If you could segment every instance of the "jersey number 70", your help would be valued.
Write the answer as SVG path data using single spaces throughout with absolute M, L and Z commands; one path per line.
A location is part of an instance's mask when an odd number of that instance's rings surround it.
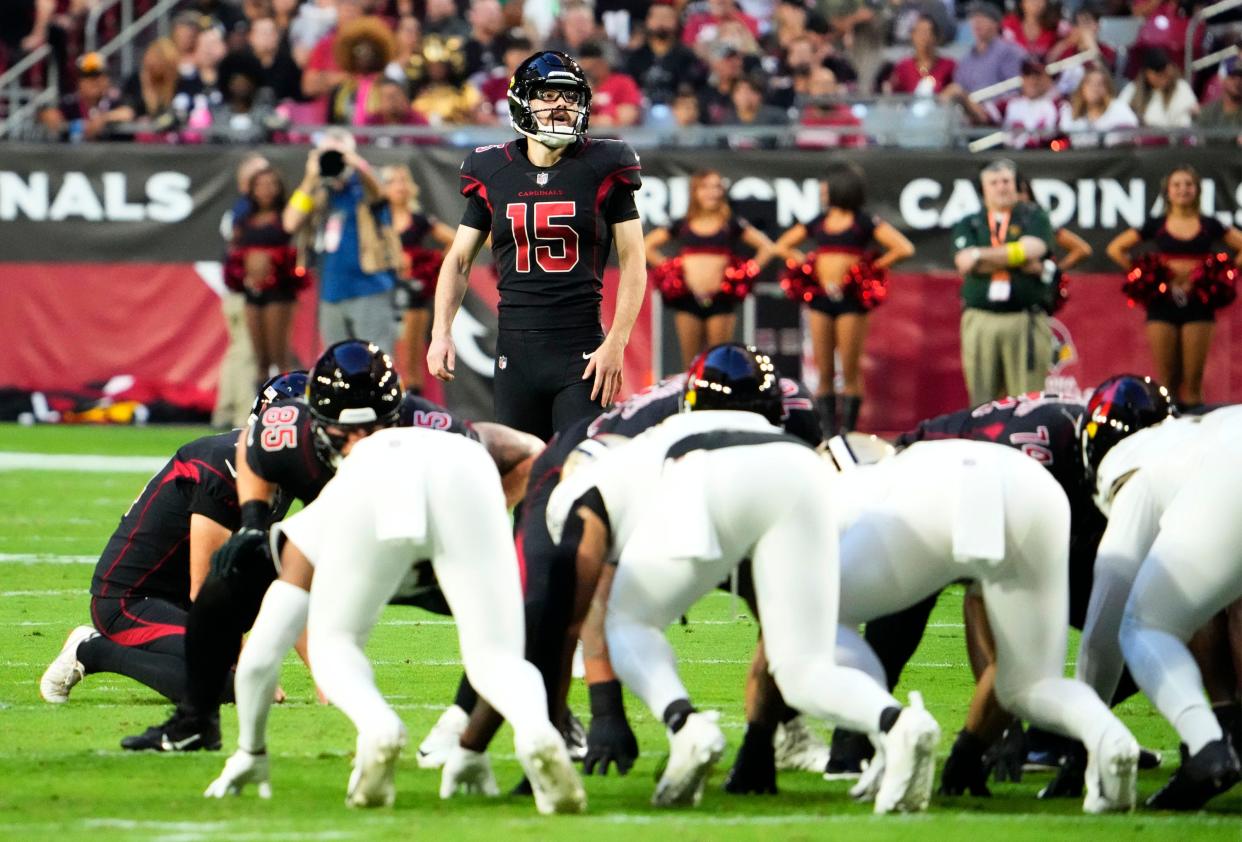
M 548 273 L 562 273 L 571 271 L 579 262 L 578 232 L 571 225 L 553 223 L 557 219 L 573 218 L 576 213 L 576 203 L 572 201 L 545 201 L 532 204 L 524 203 L 510 203 L 506 205 L 505 213 L 512 226 L 516 250 L 516 271 L 520 273 L 531 273 L 531 244 L 534 239 L 534 260 L 541 270 Z M 529 208 L 534 210 L 533 226 L 528 224 Z

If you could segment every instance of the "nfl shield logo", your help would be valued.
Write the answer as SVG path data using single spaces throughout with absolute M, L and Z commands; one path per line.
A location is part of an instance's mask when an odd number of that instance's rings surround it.
M 542 186 L 547 185 L 549 178 L 548 173 L 544 172 L 538 172 L 535 179 L 537 185 Z
M 507 368 L 507 358 L 504 354 L 498 357 L 497 365 L 500 370 L 503 370 Z

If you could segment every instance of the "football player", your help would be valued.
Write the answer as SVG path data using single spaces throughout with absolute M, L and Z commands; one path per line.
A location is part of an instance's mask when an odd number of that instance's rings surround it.
M 40 695 L 50 703 L 66 703 L 72 688 L 88 674 L 111 672 L 131 677 L 175 702 L 185 698 L 187 677 L 185 637 L 188 611 L 198 598 L 209 569 L 211 556 L 239 527 L 241 520 L 235 487 L 235 446 L 237 431 L 197 439 L 181 447 L 172 458 L 151 480 L 126 512 L 101 555 L 91 583 L 91 626 L 76 627 L 40 680 Z M 281 374 L 267 381 L 253 401 L 251 417 L 263 413 L 271 402 L 305 391 L 306 371 Z M 280 514 L 288 507 L 288 500 L 278 500 L 267 518 Z M 227 673 L 217 690 L 217 698 L 229 691 Z
M 1082 433 L 1084 456 L 1095 475 L 1096 501 L 1109 519 L 1097 560 L 1097 583 L 1092 596 L 1077 667 L 1079 675 L 1107 694 L 1116 683 L 1122 654 L 1137 683 L 1178 733 L 1185 745 L 1184 761 L 1165 786 L 1148 800 L 1148 806 L 1166 809 L 1195 810 L 1242 778 L 1242 769 L 1230 739 L 1237 739 L 1237 711 L 1214 711 L 1205 698 L 1203 677 L 1186 643 L 1197 630 L 1242 594 L 1242 556 L 1238 532 L 1242 461 L 1236 442 L 1242 429 L 1242 408 L 1226 408 L 1202 416 L 1173 419 L 1142 429 L 1144 416 L 1118 413 L 1114 402 L 1092 398 Z M 1163 391 L 1154 409 L 1162 410 L 1168 395 Z M 1235 731 L 1230 735 L 1220 720 Z
M 714 713 L 696 711 L 678 676 L 674 654 L 662 630 L 720 582 L 746 557 L 750 558 L 759 618 L 773 676 L 791 705 L 807 713 L 881 735 L 892 759 L 876 796 L 876 812 L 924 810 L 930 793 L 939 728 L 915 696 L 911 707 L 902 708 L 886 689 L 859 670 L 839 666 L 834 659 L 837 605 L 837 549 L 830 479 L 816 452 L 780 429 L 782 405 L 778 373 L 767 357 L 729 348 L 729 353 L 701 355 L 689 371 L 682 398 L 685 412 L 625 443 L 611 447 L 608 436 L 583 441 L 548 503 L 546 518 L 551 538 L 559 541 L 572 514 L 583 521 L 581 544 L 617 565 L 605 567 L 598 586 L 606 596 L 606 654 L 620 681 L 640 696 L 670 731 L 670 758 L 652 798 L 660 806 L 698 803 L 709 772 L 726 745 Z M 762 474 L 782 479 L 759 493 L 747 492 Z
M 461 167 L 461 192 L 469 201 L 440 271 L 427 364 L 433 376 L 451 381 L 456 363 L 451 327 L 466 291 L 471 263 L 490 234 L 500 293 L 494 387 L 496 421 L 547 439 L 556 431 L 611 404 L 621 385 L 623 355 L 646 288 L 645 255 L 641 225 L 633 194 L 641 182 L 639 159 L 625 141 L 587 138 L 592 88 L 578 63 L 563 53 L 547 51 L 532 55 L 514 71 L 508 94 L 512 127 L 523 137 L 508 143 L 477 148 L 467 156 Z M 620 266 L 620 283 L 613 323 L 606 335 L 601 330 L 601 278 L 614 240 Z
M 581 524 L 573 518 L 559 544 L 549 537 L 545 515 L 548 499 L 559 481 L 565 461 L 582 441 L 597 435 L 635 436 L 682 410 L 685 375 L 674 376 L 643 391 L 590 420 L 584 419 L 557 434 L 533 465 L 528 493 L 518 523 L 516 540 L 524 576 L 527 628 L 527 656 L 542 672 L 555 723 L 564 720 L 570 679 L 570 657 L 595 589 L 598 570 L 580 555 Z M 483 704 L 468 721 L 466 711 L 450 708 L 419 748 L 419 763 L 426 767 L 443 765 L 442 794 L 445 798 L 460 790 L 490 794 L 496 791 L 485 751 L 501 720 Z M 637 743 L 626 720 L 620 685 L 611 671 L 588 651 L 585 666 L 592 714 L 584 766 L 585 772 L 605 774 L 611 764 L 624 775 L 637 757 Z M 809 392 L 794 380 L 781 379 L 782 427 L 812 446 L 820 441 L 820 427 Z M 730 343 L 710 350 L 708 359 L 740 353 L 753 356 L 754 350 Z M 799 727 L 792 723 L 798 712 L 789 710 L 784 718 L 791 733 Z
M 561 735 L 548 719 L 546 699 L 538 671 L 524 659 L 521 583 L 500 478 L 489 452 L 475 441 L 423 429 L 394 429 L 343 445 L 341 467 L 314 503 L 274 528 L 274 542 L 287 538 L 282 564 L 297 554 L 315 567 L 308 608 L 308 641 L 313 674 L 326 696 L 352 720 L 358 731 L 354 768 L 348 785 L 347 804 L 354 806 L 388 806 L 394 800 L 393 769 L 405 739 L 404 725 L 379 692 L 363 647 L 385 603 L 393 596 L 413 564 L 428 558 L 457 625 L 462 660 L 472 685 L 495 705 L 513 727 L 516 752 L 542 813 L 581 812 L 586 797 Z
M 132 750 L 166 750 L 163 746 L 180 744 L 195 734 L 207 734 L 209 739 L 186 744 L 218 746 L 220 690 L 237 659 L 242 635 L 251 628 L 265 595 L 278 572 L 268 551 L 268 524 L 275 499 L 313 501 L 332 476 L 344 445 L 392 424 L 429 426 L 466 434 L 470 428 L 436 404 L 402 392 L 398 376 L 389 357 L 376 346 L 357 340 L 346 340 L 328 348 L 316 363 L 303 400 L 288 400 L 271 406 L 236 440 L 238 473 L 236 499 L 240 501 L 242 528 L 218 551 L 200 597 L 188 619 L 186 646 L 190 664 L 188 693 L 168 720 L 122 742 Z M 515 487 L 523 487 L 527 461 L 539 443 L 528 437 L 509 472 Z M 303 571 L 290 569 L 285 576 L 296 581 Z

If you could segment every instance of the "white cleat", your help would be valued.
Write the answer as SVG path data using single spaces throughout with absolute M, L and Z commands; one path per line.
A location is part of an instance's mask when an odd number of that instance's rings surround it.
M 775 735 L 774 744 L 776 767 L 778 771 L 802 771 L 824 774 L 831 750 L 818 733 L 811 728 L 802 716 L 798 716 L 786 723 L 778 724 Z
M 877 742 L 873 743 L 875 750 L 873 758 L 862 762 L 862 772 L 855 784 L 849 790 L 849 795 L 855 800 L 861 802 L 873 802 L 876 798 L 886 766 L 884 742 L 882 738 Z M 835 780 L 840 779 L 825 773 L 824 780 Z
M 921 694 L 912 691 L 909 705 L 902 710 L 896 722 L 885 737 L 885 768 L 875 799 L 875 813 L 880 814 L 892 812 L 918 812 L 926 810 L 930 801 L 935 769 L 935 753 L 940 739 L 940 729 L 934 718 L 924 709 Z
M 547 731 L 528 741 L 519 740 L 515 736 L 515 747 L 519 761 L 531 786 L 538 812 L 547 815 L 585 812 L 586 807 L 586 794 L 578 774 L 571 761 L 563 739 L 553 726 L 549 725 Z
M 670 737 L 670 754 L 665 770 L 658 782 L 651 803 L 656 806 L 694 806 L 700 802 L 707 777 L 724 752 L 726 741 L 717 723 L 719 714 L 715 711 L 690 713 L 681 729 Z
M 500 792 L 486 752 L 477 752 L 458 745 L 450 754 L 442 769 L 442 776 L 439 794 L 442 799 L 448 799 L 460 794 L 493 797 L 499 796 Z
M 1111 812 L 1132 812 L 1136 805 L 1136 785 L 1140 748 L 1130 732 L 1119 725 L 1105 734 L 1098 749 L 1089 754 L 1086 772 L 1086 793 L 1083 811 L 1092 814 Z
M 466 727 L 469 719 L 469 714 L 459 706 L 453 705 L 444 711 L 418 747 L 417 754 L 418 767 L 425 769 L 436 769 L 442 767 L 451 753 L 459 744 L 460 738 Z
M 84 678 L 85 668 L 77 657 L 77 649 L 83 643 L 100 635 L 92 626 L 78 626 L 70 632 L 60 652 L 42 675 L 39 686 L 42 698 L 48 703 L 60 704 L 67 703 L 71 689 Z
M 204 792 L 204 796 L 210 798 L 221 798 L 240 795 L 247 784 L 254 783 L 260 798 L 270 800 L 272 793 L 270 782 L 268 758 L 266 754 L 254 754 L 239 748 L 227 761 L 219 777 L 212 782 Z
M 347 788 L 346 805 L 352 807 L 390 807 L 395 801 L 395 773 L 397 760 L 406 742 L 404 728 L 395 740 L 382 741 L 360 734 L 358 738 L 353 770 Z

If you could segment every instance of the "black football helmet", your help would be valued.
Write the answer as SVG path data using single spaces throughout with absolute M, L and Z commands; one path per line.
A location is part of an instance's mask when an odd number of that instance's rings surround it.
M 690 365 L 682 392 L 682 411 L 713 410 L 732 410 L 756 412 L 778 427 L 782 425 L 783 405 L 779 373 L 769 357 L 753 347 L 737 343 L 728 343 L 716 346 L 700 354 Z
M 511 79 L 507 95 L 509 105 L 511 126 L 522 135 L 554 148 L 565 146 L 583 136 L 588 129 L 591 100 L 591 87 L 585 73 L 575 60 L 562 52 L 542 51 L 532 55 L 520 64 Z M 568 124 L 559 124 L 551 120 L 552 112 L 563 107 L 572 121 Z M 565 98 L 559 101 L 555 96 L 555 91 L 560 91 Z M 550 100 L 541 99 L 545 91 Z
M 336 469 L 342 457 L 341 451 L 351 434 L 359 430 L 369 432 L 394 425 L 397 421 L 403 393 L 401 381 L 389 356 L 375 344 L 357 340 L 345 340 L 327 348 L 312 369 L 306 392 L 306 398 L 311 414 L 316 453 L 325 464 Z
M 1097 386 L 1090 398 L 1080 423 L 1079 437 L 1083 462 L 1088 478 L 1092 480 L 1106 453 L 1120 441 L 1131 434 L 1175 415 L 1175 410 L 1168 390 L 1148 377 L 1127 374 L 1110 377 Z
M 304 399 L 306 393 L 308 381 L 308 372 L 304 370 L 291 370 L 271 377 L 261 386 L 252 403 L 248 423 L 252 425 L 272 402 L 281 398 Z

